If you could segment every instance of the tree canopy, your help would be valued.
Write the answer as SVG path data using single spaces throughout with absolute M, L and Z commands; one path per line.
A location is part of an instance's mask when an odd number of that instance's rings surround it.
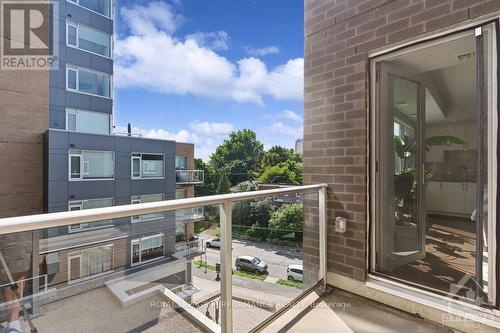
M 214 168 L 217 172 L 225 173 L 233 186 L 241 182 L 252 178 L 253 174 L 258 171 L 258 167 L 264 154 L 263 144 L 256 138 L 255 132 L 247 129 L 235 131 L 230 134 L 229 138 L 222 143 L 210 157 L 210 166 Z

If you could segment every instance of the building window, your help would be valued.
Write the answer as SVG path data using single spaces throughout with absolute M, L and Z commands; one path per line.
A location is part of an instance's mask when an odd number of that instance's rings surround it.
M 164 234 L 163 233 L 155 235 L 143 237 L 139 239 L 132 240 L 131 247 L 131 261 L 132 265 L 136 265 L 150 261 L 160 258 L 164 256 Z
M 176 189 L 175 195 L 175 199 L 182 199 L 187 198 L 187 189 Z
M 111 97 L 111 75 L 109 74 L 74 66 L 67 66 L 66 70 L 67 74 L 67 90 L 104 97 Z
M 147 195 L 142 195 L 132 196 L 131 200 L 131 204 L 137 204 L 144 203 L 161 201 L 165 200 L 165 194 L 149 194 Z M 131 217 L 131 222 L 135 223 L 138 222 L 142 222 L 154 220 L 164 218 L 165 216 L 163 212 L 158 212 L 160 213 L 155 213 L 139 215 Z
M 111 12 L 112 4 L 111 0 L 68 0 L 69 2 L 77 4 L 90 10 L 105 16 L 109 18 L 111 18 Z
M 113 267 L 113 244 L 106 245 L 69 253 L 68 256 L 68 266 L 69 281 L 72 281 L 101 274 L 112 271 Z
M 186 170 L 187 166 L 187 157 L 185 156 L 176 156 L 175 159 L 175 164 L 176 170 Z
M 111 179 L 114 177 L 114 152 L 81 150 L 69 150 L 69 180 L 88 180 Z
M 131 161 L 132 165 L 131 164 L 132 173 L 131 175 L 133 179 L 152 178 L 164 178 L 164 155 L 160 154 L 149 154 L 133 153 Z
M 186 224 L 184 223 L 176 223 L 175 237 L 176 241 L 177 242 L 181 242 L 186 241 Z
M 101 198 L 99 199 L 80 200 L 74 201 L 70 201 L 68 204 L 68 210 L 73 211 L 96 208 L 109 207 L 113 206 L 113 198 Z M 113 225 L 113 220 L 103 220 L 99 221 L 80 224 L 69 225 L 68 228 L 69 232 L 77 232 L 108 227 Z
M 111 57 L 111 36 L 108 34 L 81 24 L 71 22 L 67 21 L 67 45 L 74 47 L 96 54 L 107 57 Z
M 66 131 L 85 133 L 102 134 L 109 135 L 110 131 L 110 113 L 97 112 L 73 109 L 66 109 Z

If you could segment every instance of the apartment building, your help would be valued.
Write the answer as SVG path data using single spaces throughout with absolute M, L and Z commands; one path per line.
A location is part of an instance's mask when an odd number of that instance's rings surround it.
M 0 193 L 2 217 L 78 210 L 150 202 L 194 196 L 194 186 L 203 182 L 203 171 L 194 171 L 194 145 L 167 140 L 158 140 L 141 137 L 132 133 L 119 134 L 114 132 L 113 111 L 113 58 L 114 4 L 112 0 L 69 0 L 55 2 L 57 16 L 52 17 L 52 25 L 58 19 L 59 35 L 52 42 L 58 42 L 58 68 L 47 71 L 2 71 L 0 75 L 1 113 L 1 134 L 2 166 L 9 166 L 10 176 L 3 172 Z M 33 255 L 32 276 L 44 276 L 48 285 L 73 285 L 91 278 L 112 276 L 117 277 L 141 267 L 165 264 L 175 256 L 186 259 L 184 266 L 174 265 L 164 270 L 164 275 L 174 277 L 172 283 L 182 284 L 191 280 L 190 259 L 199 251 L 198 242 L 194 242 L 194 222 L 204 216 L 201 208 L 136 216 L 49 229 L 33 233 Z M 33 292 L 39 287 L 33 284 Z
M 328 201 L 328 283 L 439 322 L 448 315 L 446 324 L 462 330 L 475 330 L 476 324 L 465 324 L 469 319 L 490 325 L 498 321 L 499 297 L 499 265 L 497 216 L 498 190 L 498 58 L 500 1 L 425 0 L 340 1 L 332 0 L 306 0 L 305 5 L 305 65 L 304 170 L 306 183 L 330 183 Z M 336 232 L 334 226 L 346 219 L 346 232 Z

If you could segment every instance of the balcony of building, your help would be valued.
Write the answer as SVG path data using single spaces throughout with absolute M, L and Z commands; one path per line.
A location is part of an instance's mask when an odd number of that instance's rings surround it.
M 178 170 L 180 169 L 176 170 L 176 183 L 179 185 L 196 185 L 203 184 L 204 182 L 204 170 Z
M 322 184 L 192 198 L 0 219 L 0 233 L 2 266 L 13 269 L 15 281 L 24 280 L 23 295 L 9 295 L 10 281 L 0 283 L 2 303 L 0 307 L 0 325 L 6 326 L 7 316 L 19 312 L 19 303 L 27 309 L 21 313 L 29 314 L 21 322 L 25 332 L 30 331 L 30 324 L 40 332 L 218 332 L 399 332 L 410 326 L 420 332 L 449 332 L 444 327 L 370 300 L 336 289 L 332 291 L 326 283 L 326 231 L 327 227 L 326 186 Z M 37 265 L 32 263 L 34 277 L 20 275 L 18 264 L 27 258 L 11 250 L 28 238 L 36 251 L 56 251 L 50 241 L 38 242 L 39 231 L 105 220 L 129 220 L 133 216 L 184 210 L 199 210 L 201 206 L 218 213 L 220 247 L 211 248 L 208 254 L 201 238 L 176 244 L 173 230 L 166 223 L 164 237 L 148 236 L 148 222 L 141 223 L 141 235 L 117 234 L 116 244 L 103 246 L 101 241 L 77 243 L 78 248 L 68 248 L 73 236 L 68 236 L 67 243 L 58 238 L 59 271 L 55 274 L 48 269 L 54 260 L 53 256 L 39 256 Z M 240 237 L 233 225 L 240 217 L 237 209 L 264 199 L 272 205 L 275 198 L 285 195 L 295 196 L 300 192 L 304 214 L 303 229 L 294 231 L 281 228 L 264 232 L 265 241 L 259 242 Z M 265 273 L 259 273 L 238 269 L 234 260 L 242 254 L 248 256 L 261 256 L 267 263 Z M 282 260 L 303 266 L 301 281 L 290 278 L 290 270 L 279 265 Z M 100 230 L 109 238 L 112 227 Z M 2 280 L 8 280 L 2 267 L 0 274 Z M 280 243 L 272 239 L 272 234 L 278 234 Z M 118 269 L 119 262 L 126 263 L 123 269 Z

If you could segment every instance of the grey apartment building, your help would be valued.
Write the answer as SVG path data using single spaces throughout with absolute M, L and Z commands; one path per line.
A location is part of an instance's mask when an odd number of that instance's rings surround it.
M 306 183 L 329 182 L 328 209 L 328 283 L 364 296 L 464 331 L 497 332 L 500 301 L 499 283 L 498 172 L 498 62 L 500 1 L 474 0 L 305 0 L 305 22 L 304 178 Z M 348 219 L 345 233 L 334 231 L 336 217 Z
M 58 69 L 47 71 L 3 71 L 0 75 L 2 133 L 0 148 L 6 158 L 1 163 L 10 170 L 25 170 L 25 177 L 3 177 L 0 192 L 1 211 L 2 217 L 87 209 L 190 197 L 194 196 L 194 186 L 203 182 L 203 173 L 194 169 L 194 146 L 190 144 L 145 138 L 129 133 L 114 133 L 113 110 L 113 58 L 114 4 L 112 0 L 70 0 L 56 2 L 58 17 L 59 36 L 53 40 L 59 42 Z M 170 276 L 172 283 L 180 285 L 191 280 L 190 260 L 196 252 L 190 248 L 198 246 L 193 242 L 194 222 L 203 217 L 203 209 L 188 209 L 180 211 L 151 214 L 43 230 L 39 233 L 33 233 L 33 259 L 32 276 L 46 276 L 48 285 L 73 285 L 91 278 L 102 276 L 104 282 L 110 274 L 115 277 L 150 266 L 164 265 L 164 277 Z M 174 256 L 185 259 L 185 265 L 173 265 L 170 270 L 167 264 Z

